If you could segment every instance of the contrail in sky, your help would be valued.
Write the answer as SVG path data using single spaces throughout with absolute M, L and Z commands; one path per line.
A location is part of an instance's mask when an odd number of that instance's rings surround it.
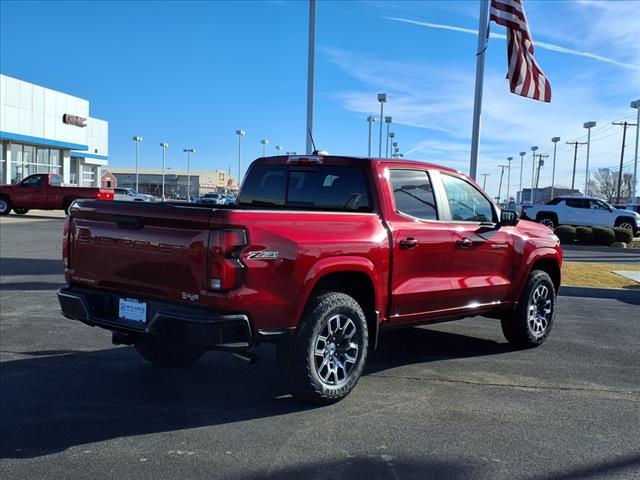
M 537 41 L 533 43 L 535 47 L 572 55 L 584 57 L 622 67 L 636 70 L 640 70 L 640 66 L 621 62 L 610 58 L 587 52 L 576 50 L 545 42 Z M 397 17 L 382 17 L 390 20 L 430 28 L 446 30 L 460 32 L 475 35 L 479 34 L 477 30 L 460 27 L 452 25 L 440 24 L 419 21 Z M 490 37 L 506 40 L 506 35 L 501 33 L 490 32 Z

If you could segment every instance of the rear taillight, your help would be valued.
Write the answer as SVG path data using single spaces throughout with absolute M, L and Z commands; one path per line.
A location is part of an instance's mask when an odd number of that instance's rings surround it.
M 71 268 L 72 245 L 73 241 L 73 230 L 72 219 L 70 215 L 66 215 L 65 220 L 63 234 L 62 251 L 63 263 L 65 268 Z
M 240 258 L 243 248 L 247 246 L 247 238 L 245 230 L 241 229 L 220 229 L 210 231 L 209 236 L 208 289 L 216 291 L 225 291 L 232 290 L 239 287 L 243 279 L 245 267 Z
M 110 190 L 99 190 L 96 195 L 96 199 L 101 200 L 113 200 L 114 198 L 114 191 Z

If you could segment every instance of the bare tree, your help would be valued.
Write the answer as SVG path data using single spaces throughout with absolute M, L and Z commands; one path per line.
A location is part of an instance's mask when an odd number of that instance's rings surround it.
M 592 191 L 594 195 L 604 199 L 608 202 L 614 202 L 617 196 L 618 182 L 618 171 L 613 171 L 607 168 L 601 168 L 593 175 L 593 179 L 590 183 L 590 191 Z M 620 195 L 621 201 L 630 198 L 632 189 L 632 175 L 629 173 L 623 173 L 621 189 Z

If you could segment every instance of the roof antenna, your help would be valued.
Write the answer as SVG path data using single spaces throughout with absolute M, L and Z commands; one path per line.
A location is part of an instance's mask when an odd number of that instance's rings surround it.
M 313 155 L 317 155 L 318 153 L 313 137 L 311 131 L 311 129 L 308 129 L 308 133 L 313 146 Z

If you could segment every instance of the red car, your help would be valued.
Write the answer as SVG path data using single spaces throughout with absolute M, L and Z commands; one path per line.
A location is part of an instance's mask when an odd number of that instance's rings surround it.
M 7 215 L 13 210 L 17 214 L 25 214 L 31 209 L 40 209 L 47 210 L 64 209 L 66 212 L 74 200 L 81 199 L 114 200 L 114 191 L 97 188 L 62 186 L 62 176 L 57 174 L 31 174 L 15 185 L 0 185 L 0 215 Z
M 557 238 L 547 227 L 519 219 L 515 212 L 501 211 L 475 182 L 456 170 L 419 162 L 317 155 L 261 158 L 250 166 L 236 204 L 227 206 L 178 203 L 165 204 L 77 201 L 66 221 L 63 249 L 67 285 L 57 293 L 64 316 L 113 331 L 113 342 L 133 345 L 145 359 L 163 366 L 187 366 L 210 350 L 225 350 L 247 359 L 255 358 L 254 347 L 261 342 L 276 342 L 278 366 L 292 395 L 317 404 L 338 401 L 352 390 L 363 370 L 368 351 L 375 348 L 385 329 L 452 320 L 479 315 L 499 319 L 508 342 L 519 347 L 534 347 L 544 342 L 552 329 L 563 255 Z

